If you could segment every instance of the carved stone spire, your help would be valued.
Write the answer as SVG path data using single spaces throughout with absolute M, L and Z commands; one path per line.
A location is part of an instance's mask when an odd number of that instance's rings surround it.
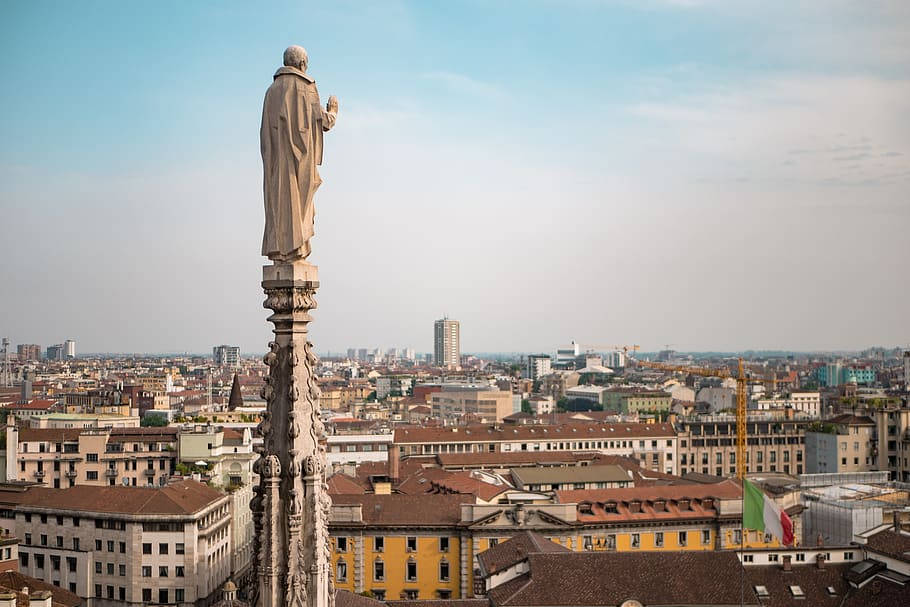
M 255 525 L 254 548 L 257 566 L 258 584 L 252 604 L 258 607 L 334 607 L 334 593 L 330 565 L 328 519 L 331 503 L 327 492 L 325 454 L 320 442 L 324 429 L 319 413 L 319 393 L 315 373 L 317 359 L 307 338 L 311 310 L 316 307 L 315 294 L 318 284 L 317 267 L 303 262 L 265 266 L 262 286 L 267 296 L 263 306 L 275 312 L 269 317 L 275 336 L 263 361 L 271 368 L 262 392 L 268 407 L 258 428 L 264 440 L 255 468 L 261 480 L 251 504 Z
M 239 379 L 237 374 L 235 373 L 233 377 L 233 381 L 227 408 L 231 411 L 234 411 L 243 406 L 243 401 Z

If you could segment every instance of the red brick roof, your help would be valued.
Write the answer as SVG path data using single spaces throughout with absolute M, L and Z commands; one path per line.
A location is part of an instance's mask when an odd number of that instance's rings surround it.
M 523 560 L 531 553 L 560 552 L 572 552 L 568 548 L 549 540 L 538 534 L 530 531 L 524 531 L 503 542 L 498 544 L 479 554 L 478 559 L 484 575 L 489 576 L 514 565 Z
M 42 487 L 29 487 L 25 492 L 0 492 L 0 503 L 14 504 L 27 509 L 34 508 L 134 515 L 187 515 L 195 513 L 224 497 L 223 493 L 193 480 L 185 480 L 160 488 L 77 485 L 73 487 L 58 489 Z

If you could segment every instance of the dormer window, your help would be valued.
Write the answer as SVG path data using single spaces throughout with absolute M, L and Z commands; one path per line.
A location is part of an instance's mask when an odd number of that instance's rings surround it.
M 633 501 L 629 503 L 629 508 L 630 512 L 635 513 L 640 513 L 641 511 L 641 502 L 639 501 Z
M 605 513 L 614 514 L 618 513 L 617 502 L 606 502 L 603 506 Z
M 653 508 L 655 512 L 661 512 L 666 511 L 666 502 L 663 500 L 657 500 L 653 502 Z
M 678 500 L 678 507 L 680 511 L 686 511 L 690 509 L 690 500 L 686 499 L 680 499 L 682 500 Z

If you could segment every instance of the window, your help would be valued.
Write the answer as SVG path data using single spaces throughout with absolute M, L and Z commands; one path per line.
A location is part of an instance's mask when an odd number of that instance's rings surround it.
M 44 569 L 44 555 L 42 554 L 36 554 L 34 555 L 35 563 L 35 567 L 38 569 Z
M 107 575 L 113 576 L 114 574 L 114 564 L 112 563 L 107 563 L 106 567 L 107 573 Z
M 121 602 L 126 600 L 126 592 L 124 587 L 118 587 L 118 598 Z
M 632 534 L 631 535 L 631 547 L 634 548 L 639 548 L 640 546 L 640 534 L 636 533 Z
M 24 538 L 26 546 L 27 545 L 31 545 L 32 541 L 32 538 L 31 533 L 25 533 L 25 538 Z
M 844 560 L 853 560 L 853 552 L 851 552 L 847 551 L 849 552 L 844 552 L 844 554 L 843 556 Z
M 55 538 L 56 546 L 60 548 L 64 547 L 63 546 L 63 536 L 56 536 Z
M 791 593 L 794 598 L 805 598 L 804 592 L 799 585 L 790 585 L 789 589 Z
M 98 574 L 102 574 L 103 568 L 103 566 L 101 562 L 96 561 L 95 564 L 95 573 Z
M 678 533 L 678 545 L 681 546 L 687 546 L 687 532 L 685 531 L 681 531 L 679 532 Z
M 152 577 L 152 567 L 150 566 L 142 566 L 141 573 L 143 578 L 144 577 Z
M 52 571 L 60 571 L 60 555 L 50 555 L 51 567 Z
M 168 577 L 168 567 L 166 566 L 159 566 L 159 577 Z
M 439 552 L 449 552 L 449 537 L 439 537 Z
M 185 571 L 184 566 L 176 566 L 175 569 L 175 577 L 185 577 Z
M 107 543 L 107 551 L 110 552 L 114 552 L 114 544 L 115 544 L 113 540 L 108 540 Z
M 176 543 L 175 546 L 175 554 L 179 555 L 183 555 L 185 552 L 185 548 L 184 543 Z
M 406 564 L 406 581 L 412 582 L 413 581 L 417 581 L 417 562 L 411 557 Z
M 79 551 L 80 547 L 79 537 L 74 537 L 72 540 L 73 550 L 75 551 Z
M 142 591 L 142 598 L 143 602 L 150 603 L 152 600 L 152 589 L 148 588 L 143 588 Z
M 142 546 L 142 553 L 146 555 L 151 555 L 152 553 L 152 544 L 150 543 L 143 543 Z
M 106 594 L 108 599 L 113 600 L 114 598 L 114 586 L 110 585 L 106 586 Z
M 656 532 L 655 535 L 655 546 L 659 547 L 663 547 L 664 543 L 664 533 L 662 532 Z
M 348 548 L 348 537 L 337 537 L 336 540 L 336 550 L 339 552 L 347 552 Z
M 705 545 L 709 544 L 711 541 L 711 534 L 710 530 L 703 530 L 702 533 L 702 544 Z
M 170 601 L 168 599 L 169 597 L 169 591 L 166 589 L 159 589 L 159 603 L 166 604 Z
M 102 598 L 102 585 L 100 584 L 96 584 L 94 585 L 94 589 L 95 597 L 98 598 Z
M 417 537 L 407 537 L 406 542 L 406 550 L 409 552 L 417 552 Z
M 47 546 L 48 542 L 48 536 L 45 534 L 41 534 L 40 537 L 40 542 L 41 546 Z
M 347 563 L 343 560 L 339 559 L 336 565 L 336 580 L 343 583 L 347 581 Z
M 185 593 L 183 588 L 176 588 L 174 591 L 174 601 L 178 603 L 185 601 Z
M 750 563 L 752 563 L 755 557 L 751 554 L 744 554 L 743 557 L 743 562 Z
M 93 481 L 99 480 L 98 479 L 98 472 L 96 471 L 87 471 L 86 474 L 86 480 Z
M 384 537 L 380 536 L 373 537 L 373 541 L 374 547 L 373 545 L 374 552 L 384 552 Z
M 29 559 L 29 554 L 24 552 L 20 552 L 19 554 L 19 558 L 21 567 L 25 568 L 28 567 Z
M 776 562 L 780 559 L 779 558 L 778 554 L 768 554 L 768 558 L 767 556 L 769 562 Z
M 67 568 L 68 572 L 74 572 L 76 571 L 77 561 L 75 557 L 68 557 L 66 558 Z
M 759 585 L 754 587 L 756 595 L 761 598 L 766 598 L 770 596 L 768 589 L 764 585 Z
M 124 553 L 126 552 L 126 543 L 124 542 L 119 542 L 119 552 L 123 554 Z
M 159 554 L 164 555 L 168 554 L 169 549 L 169 545 L 166 543 L 159 543 Z
M 384 581 L 384 563 L 380 560 L 374 561 L 374 581 Z
M 86 462 L 91 462 L 96 463 L 99 461 L 97 453 L 89 453 L 87 454 L 86 455 Z
M 126 575 L 126 565 L 124 564 L 120 564 L 119 567 L 119 576 L 125 577 Z
M 448 561 L 442 560 L 439 565 L 439 580 L 445 582 L 450 581 L 450 569 Z

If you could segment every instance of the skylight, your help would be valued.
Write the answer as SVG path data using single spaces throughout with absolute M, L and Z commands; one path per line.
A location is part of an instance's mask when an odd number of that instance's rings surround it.
M 768 590 L 764 585 L 758 585 L 753 588 L 758 596 L 763 598 L 771 596 Z
M 789 589 L 794 598 L 806 598 L 804 593 L 800 586 L 796 585 L 790 585 Z

